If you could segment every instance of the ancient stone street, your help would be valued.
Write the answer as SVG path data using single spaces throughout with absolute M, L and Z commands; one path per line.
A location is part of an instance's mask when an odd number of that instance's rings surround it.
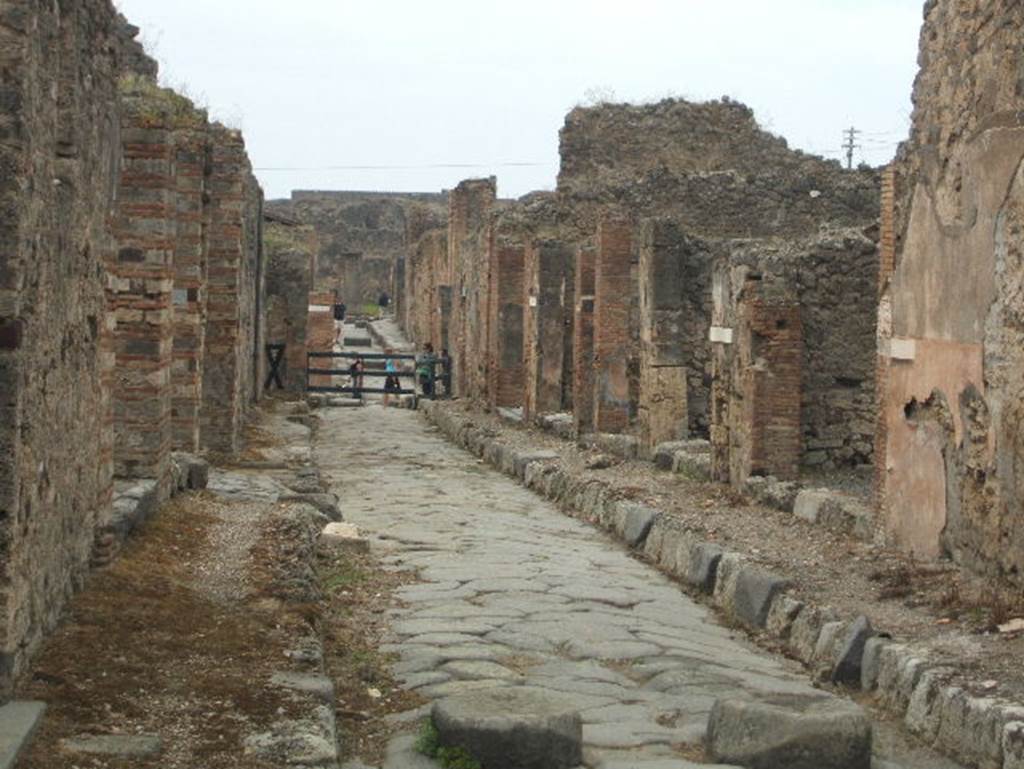
M 391 642 L 381 650 L 396 653 L 395 676 L 431 701 L 477 688 L 523 684 L 573 696 L 583 717 L 586 765 L 606 769 L 684 769 L 699 752 L 712 706 L 719 696 L 752 699 L 775 694 L 821 694 L 793 664 L 755 649 L 681 592 L 680 588 L 597 530 L 575 520 L 447 442 L 415 412 L 371 406 L 363 409 L 324 409 L 315 452 L 318 463 L 345 507 L 346 519 L 359 525 L 390 568 L 419 570 L 420 582 L 405 587 L 397 594 L 403 605 L 394 609 Z M 423 760 L 408 752 L 425 709 L 403 716 L 409 735 L 393 742 L 389 769 L 407 768 Z M 932 769 L 954 766 L 930 755 L 915 765 Z M 881 733 L 882 751 L 894 750 Z M 910 765 L 904 751 L 898 766 Z

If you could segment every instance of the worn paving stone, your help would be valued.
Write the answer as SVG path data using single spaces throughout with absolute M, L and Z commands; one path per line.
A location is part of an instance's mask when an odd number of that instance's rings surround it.
M 477 661 L 457 660 L 444 665 L 442 669 L 454 678 L 462 680 L 499 680 L 518 681 L 522 679 L 522 674 L 499 664 L 487 661 Z
M 566 515 L 551 504 L 447 442 L 415 413 L 373 407 L 324 413 L 317 437 L 317 461 L 351 521 L 370 538 L 392 569 L 416 569 L 421 582 L 404 587 L 389 615 L 391 636 L 382 651 L 398 653 L 393 671 L 428 700 L 521 683 L 570 698 L 581 714 L 587 767 L 622 758 L 655 769 L 684 767 L 671 746 L 701 742 L 716 699 L 730 698 L 748 702 L 769 697 L 817 694 L 802 668 L 750 646 L 743 633 L 723 626 L 708 609 L 687 598 L 677 586 L 599 529 Z M 747 591 L 753 618 L 766 617 L 774 592 L 740 584 L 745 561 L 733 554 L 726 567 L 726 585 L 716 585 L 716 600 Z M 813 649 L 822 621 L 808 623 L 801 612 L 794 622 L 790 642 Z M 409 740 L 394 742 L 388 769 L 426 766 L 408 755 Z M 423 709 L 393 716 L 395 726 L 414 732 Z M 672 558 L 689 567 L 690 543 Z M 536 461 L 523 467 L 527 476 L 545 463 Z M 932 769 L 922 758 L 906 769 Z M 593 496 L 592 489 L 573 490 L 572 495 Z M 510 453 L 513 468 L 523 452 Z

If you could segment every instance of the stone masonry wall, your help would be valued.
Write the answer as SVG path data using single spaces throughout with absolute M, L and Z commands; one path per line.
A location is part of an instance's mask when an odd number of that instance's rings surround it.
M 115 375 L 114 380 L 115 476 L 121 478 L 146 478 L 156 480 L 160 497 L 169 497 L 172 405 L 171 372 L 175 329 L 172 300 L 175 276 L 174 258 L 177 242 L 177 199 L 175 130 L 177 114 L 169 108 L 164 93 L 144 84 L 126 89 L 122 101 L 122 165 L 118 188 L 117 205 L 110 223 L 117 247 L 109 265 L 108 310 L 117 321 L 114 329 Z
M 205 344 L 207 262 L 207 236 L 210 219 L 208 191 L 211 151 L 205 114 L 202 119 L 191 126 L 180 127 L 176 133 L 176 232 L 174 260 L 172 396 L 173 447 L 179 451 L 195 452 L 200 449 L 200 413 L 202 398 L 203 353 Z
M 703 409 L 694 409 L 694 421 L 699 421 L 707 409 L 703 375 L 709 356 L 708 332 L 710 323 L 708 307 L 710 296 L 710 256 L 705 245 L 687 238 L 671 220 L 648 220 L 639 228 L 640 366 L 640 387 L 639 418 L 641 449 L 647 455 L 660 443 L 685 439 L 690 434 L 690 396 L 703 401 Z
M 525 382 L 523 361 L 524 349 L 524 322 L 525 246 L 520 242 L 510 240 L 492 230 L 489 240 L 490 287 L 489 292 L 490 315 L 488 324 L 489 334 L 487 369 L 488 373 L 488 399 L 491 407 L 520 407 L 523 403 Z
M 562 241 L 531 241 L 525 252 L 524 311 L 524 370 L 525 374 L 524 419 L 532 420 L 541 415 L 560 412 L 569 405 L 572 370 L 566 368 L 566 355 L 571 356 L 574 287 L 574 249 Z
M 317 289 L 327 291 L 338 290 L 350 313 L 361 312 L 364 305 L 375 304 L 382 293 L 392 291 L 391 276 L 394 263 L 419 238 L 407 239 L 407 222 L 413 210 L 428 211 L 433 221 L 427 229 L 443 225 L 443 217 L 448 205 L 447 193 L 404 193 L 300 190 L 293 192 L 290 200 L 271 202 L 269 209 L 311 225 L 316 229 L 320 245 L 317 273 Z
M 719 342 L 715 357 L 714 385 L 715 389 L 712 432 L 712 477 L 741 486 L 750 476 L 769 475 L 784 479 L 794 479 L 799 471 L 801 452 L 801 386 L 803 347 L 800 306 L 786 282 L 741 269 L 729 309 L 716 308 L 716 318 L 727 318 L 733 323 L 731 340 Z
M 767 240 L 727 242 L 715 258 L 713 295 L 716 304 L 737 302 L 740 290 L 749 278 L 784 283 L 800 310 L 803 340 L 803 373 L 800 381 L 802 450 L 801 465 L 806 469 L 833 470 L 870 464 L 873 455 L 875 372 L 875 306 L 877 294 L 872 274 L 877 274 L 878 251 L 874 238 L 858 230 L 825 228 L 815 237 L 803 240 Z M 735 307 L 724 311 L 732 320 L 713 320 L 712 325 L 734 331 Z
M 262 273 L 260 235 L 260 191 L 252 175 L 243 139 L 237 131 L 214 125 L 212 129 L 211 214 L 208 256 L 208 299 L 205 364 L 203 373 L 202 444 L 214 450 L 233 453 L 239 449 L 242 430 L 248 407 L 254 402 L 262 349 L 258 350 L 259 330 L 256 314 L 261 298 Z
M 945 553 L 976 572 L 1021 583 L 1024 570 L 1024 529 L 1020 526 L 1024 489 L 1024 313 L 1021 308 L 1024 291 L 1024 93 L 1020 31 L 1024 23 L 1024 5 L 1008 0 L 934 0 L 926 5 L 911 135 L 897 159 L 890 207 L 882 217 L 891 223 L 892 265 L 884 264 L 879 330 L 881 352 L 888 358 L 882 404 L 878 477 L 884 530 L 889 540 L 920 556 L 935 557 Z
M 846 171 L 838 163 L 789 149 L 784 140 L 760 129 L 750 108 L 733 101 L 694 103 L 672 99 L 649 105 L 606 104 L 570 111 L 561 133 L 561 166 L 557 184 L 564 224 L 591 233 L 608 206 L 636 219 L 666 215 L 677 219 L 691 235 L 708 238 L 805 236 L 814 233 L 823 220 L 841 226 L 862 226 L 877 219 L 879 192 L 878 174 L 870 170 Z
M 633 263 L 633 226 L 629 221 L 607 217 L 601 221 L 597 233 L 597 251 L 595 265 L 594 346 L 594 427 L 598 433 L 621 433 L 629 428 L 635 416 L 635 388 L 631 381 L 638 353 L 636 342 L 638 334 L 634 314 L 636 272 Z
M 438 298 L 438 279 L 439 265 L 447 256 L 447 240 L 445 230 L 438 229 L 430 231 L 423 235 L 415 246 L 410 259 L 411 268 L 412 290 L 410 326 L 411 337 L 421 345 L 429 342 L 439 349 L 439 329 L 436 322 L 440 309 Z
M 809 463 L 826 469 L 870 462 L 873 429 L 865 429 L 873 420 L 873 365 L 865 366 L 874 344 L 871 280 L 878 260 L 869 231 L 877 220 L 880 178 L 873 170 L 845 171 L 839 164 L 789 149 L 784 141 L 761 130 L 748 107 L 728 100 L 703 104 L 668 99 L 658 104 L 639 106 L 606 104 L 570 113 L 561 134 L 561 161 L 556 206 L 558 225 L 564 231 L 592 233 L 609 215 L 640 222 L 649 219 L 673 223 L 662 228 L 666 240 L 691 244 L 691 268 L 668 279 L 678 281 L 670 290 L 686 302 L 686 312 L 679 311 L 679 355 L 686 370 L 687 432 L 707 436 L 710 422 L 711 352 L 708 336 L 711 325 L 711 264 L 715 255 L 734 251 L 733 241 L 744 239 L 749 255 L 762 250 L 794 263 L 778 272 L 791 277 L 798 272 L 806 281 L 795 281 L 808 330 L 804 427 Z M 663 404 L 668 394 L 680 392 L 679 383 L 667 381 L 667 371 L 649 354 L 647 366 L 631 359 L 628 376 L 630 418 L 625 430 L 639 429 L 646 441 L 681 430 L 651 430 L 651 398 Z M 629 331 L 639 344 L 639 330 L 652 330 L 639 321 Z M 602 319 L 596 319 L 597 334 L 602 334 Z M 641 297 L 633 297 L 634 315 Z
M 491 332 L 488 326 L 490 315 L 489 291 L 491 283 L 489 252 L 490 242 L 488 226 L 496 198 L 496 180 L 492 178 L 462 181 L 450 194 L 449 202 L 448 261 L 451 267 L 452 313 L 450 324 L 450 350 L 454 363 L 453 390 L 460 396 L 482 401 L 487 399 L 488 376 L 487 363 Z
M 286 390 L 293 393 L 305 392 L 305 376 L 310 296 L 313 286 L 317 248 L 316 232 L 310 226 L 282 222 L 266 218 L 264 228 L 264 245 L 267 255 L 267 344 L 285 344 L 282 379 Z
M 0 6 L 0 200 L 0 703 L 8 696 L 10 684 L 56 621 L 71 592 L 80 585 L 89 563 L 95 529 L 110 507 L 112 467 L 109 392 L 105 389 L 100 340 L 105 325 L 104 264 L 112 247 L 105 226 L 116 182 L 119 152 L 117 20 L 106 0 L 58 4 L 33 0 L 9 0 Z
M 199 446 L 197 411 L 203 369 L 239 371 L 238 386 L 219 405 L 240 416 L 255 397 L 261 330 L 260 190 L 251 174 L 240 137 L 225 131 L 219 164 L 205 115 L 184 98 L 155 86 L 156 66 L 134 38 L 138 31 L 117 14 L 108 0 L 50 3 L 10 0 L 0 5 L 0 101 L 5 107 L 0 125 L 0 561 L 0 702 L 84 576 L 91 560 L 111 551 L 116 520 L 112 478 L 153 479 L 160 500 L 169 493 L 169 454 L 173 445 L 194 450 Z M 212 278 L 220 287 L 232 284 L 224 257 L 230 242 L 239 241 L 235 306 L 240 309 L 236 347 L 207 347 L 206 282 Z M 210 310 L 228 311 L 221 295 Z M 238 419 L 228 442 L 237 441 Z M 207 255 L 219 272 L 208 272 Z
M 592 243 L 584 243 L 576 248 L 575 272 L 573 347 L 573 404 L 574 428 L 577 436 L 594 432 L 594 409 L 595 401 L 594 380 L 595 376 L 594 353 L 594 327 L 596 248 Z

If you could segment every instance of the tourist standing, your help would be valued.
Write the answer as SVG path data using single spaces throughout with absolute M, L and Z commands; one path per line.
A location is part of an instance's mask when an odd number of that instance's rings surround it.
M 419 382 L 422 394 L 429 398 L 434 398 L 434 380 L 435 376 L 434 372 L 437 359 L 434 353 L 434 349 L 431 343 L 426 343 L 423 348 L 423 352 L 416 357 L 416 375 Z

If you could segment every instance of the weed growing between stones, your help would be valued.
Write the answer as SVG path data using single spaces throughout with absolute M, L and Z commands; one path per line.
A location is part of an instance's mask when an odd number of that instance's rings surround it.
M 323 575 L 322 582 L 324 590 L 329 593 L 354 586 L 366 581 L 368 575 L 357 565 L 351 563 L 346 560 L 336 560 L 331 570 Z
M 419 753 L 437 761 L 446 769 L 482 769 L 481 764 L 462 747 L 446 747 L 440 745 L 438 732 L 431 719 L 426 719 L 422 724 L 415 748 Z

